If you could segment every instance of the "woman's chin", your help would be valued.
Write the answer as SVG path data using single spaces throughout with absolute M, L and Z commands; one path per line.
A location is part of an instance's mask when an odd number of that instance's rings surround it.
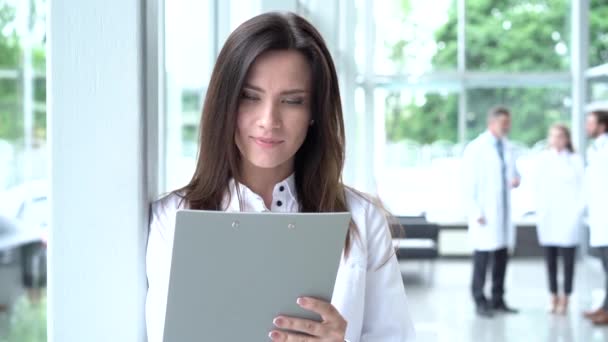
M 257 168 L 264 169 L 275 169 L 280 167 L 284 165 L 287 161 L 288 160 L 278 159 L 258 158 L 260 159 L 250 159 L 250 164 L 253 166 Z

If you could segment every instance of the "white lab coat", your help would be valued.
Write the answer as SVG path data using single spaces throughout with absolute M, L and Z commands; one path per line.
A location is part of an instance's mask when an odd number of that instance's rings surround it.
M 352 342 L 377 341 L 398 342 L 411 341 L 415 339 L 399 265 L 395 256 L 392 252 L 392 239 L 383 213 L 369 201 L 349 190 L 347 190 L 347 201 L 352 217 L 360 232 L 360 241 L 353 244 L 348 259 L 342 258 L 339 268 L 332 298 L 332 303 L 347 321 L 346 338 Z M 182 205 L 177 195 L 170 195 L 153 203 L 146 262 L 146 267 L 149 285 L 146 303 L 146 317 L 148 342 L 162 342 L 174 231 L 175 213 Z M 297 212 L 299 208 L 293 176 L 274 186 L 272 212 Z M 240 189 L 245 211 L 268 211 L 262 198 L 241 184 Z M 230 203 L 224 205 L 227 211 L 240 211 L 234 181 L 229 187 L 232 194 Z M 277 200 L 281 200 L 281 206 L 277 205 Z
M 586 176 L 585 177 L 585 189 L 587 201 L 588 216 L 588 220 L 590 231 L 590 243 L 592 247 L 608 246 L 608 133 L 599 137 L 588 149 Z
M 504 212 L 502 204 L 502 193 L 501 182 L 507 186 L 507 207 L 511 213 L 511 183 L 514 178 L 519 177 L 515 168 L 514 158 L 511 145 L 507 139 L 503 138 L 503 152 L 507 169 L 505 179 L 501 179 L 501 162 L 496 146 L 496 139 L 490 132 L 486 131 L 469 143 L 465 149 L 463 159 L 463 191 L 465 204 L 467 212 L 470 241 L 474 250 L 481 251 L 493 251 L 503 248 L 513 249 L 515 245 L 515 230 L 510 214 L 506 215 L 506 227 L 504 227 Z M 486 225 L 480 225 L 477 221 L 480 217 L 485 217 Z
M 566 151 L 558 152 L 552 148 L 539 154 L 535 167 L 535 173 L 533 177 L 535 202 L 537 222 L 537 231 L 540 244 L 544 246 L 550 246 L 571 247 L 579 244 L 584 206 L 583 186 L 584 168 L 583 160 L 579 155 Z

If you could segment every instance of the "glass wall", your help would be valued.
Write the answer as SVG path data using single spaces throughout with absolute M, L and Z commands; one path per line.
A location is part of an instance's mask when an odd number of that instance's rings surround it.
M 376 149 L 382 156 L 374 176 L 377 192 L 391 211 L 398 215 L 426 215 L 429 219 L 442 222 L 464 222 L 460 185 L 460 158 L 465 145 L 486 129 L 486 113 L 492 107 L 499 104 L 509 107 L 513 113 L 512 139 L 524 170 L 527 156 L 542 146 L 549 126 L 556 122 L 570 123 L 571 104 L 569 71 L 570 65 L 570 3 L 565 0 L 494 1 L 480 0 L 448 0 L 433 2 L 395 0 L 373 3 L 373 14 L 366 11 L 364 3 L 358 8 L 362 26 L 366 15 L 373 15 L 375 26 L 361 31 L 355 42 L 375 41 L 376 52 L 367 63 L 373 66 L 374 73 L 361 72 L 360 83 L 368 85 L 367 91 L 373 92 L 374 111 L 366 114 L 383 117 L 382 134 Z M 518 199 L 514 204 L 514 215 L 522 215 L 532 210 L 528 201 Z M 517 198 L 527 198 L 525 182 L 514 194 Z M 370 70 L 364 66 L 359 70 Z
M 46 244 L 48 233 L 48 213 L 49 209 L 47 179 L 47 136 L 45 56 L 46 36 L 46 0 L 7 0 L 0 2 L 0 341 L 46 341 Z
M 263 11 L 289 7 L 310 19 L 320 30 L 328 42 L 339 72 L 347 132 L 347 163 L 344 179 L 362 190 L 378 194 L 395 215 L 424 215 L 438 222 L 464 222 L 460 185 L 460 160 L 464 146 L 486 129 L 486 113 L 492 106 L 500 104 L 509 107 L 513 114 L 512 140 L 519 158 L 517 163 L 523 178 L 522 186 L 513 193 L 516 199 L 513 212 L 517 221 L 534 209 L 528 200 L 529 185 L 525 180 L 532 156 L 543 147 L 548 127 L 555 122 L 570 124 L 573 107 L 571 95 L 571 22 L 572 2 L 567 0 L 451 0 L 429 1 L 399 0 L 378 1 L 366 0 L 338 1 L 329 6 L 321 1 L 311 0 L 277 3 L 267 1 L 237 2 L 178 0 L 165 3 L 166 51 L 166 114 L 165 147 L 166 183 L 162 190 L 170 190 L 186 184 L 192 173 L 196 153 L 198 122 L 206 87 L 215 58 L 229 32 L 244 20 Z M 589 62 L 592 66 L 606 62 L 608 24 L 603 19 L 607 5 L 603 1 L 591 0 Z M 590 84 L 590 97 L 599 101 L 608 99 L 604 81 Z
M 608 14 L 608 3 L 604 0 L 590 0 L 589 25 L 590 36 L 589 47 L 589 66 L 594 67 L 608 63 L 608 21 L 605 19 Z
M 165 103 L 163 123 L 165 130 L 163 134 L 164 154 L 163 158 L 165 171 L 161 181 L 161 192 L 169 191 L 184 186 L 191 178 L 195 165 L 198 142 L 198 132 L 202 107 L 208 84 L 216 57 L 229 33 L 244 21 L 262 12 L 262 1 L 177 0 L 164 1 L 164 23 L 165 47 L 164 51 Z
M 215 57 L 214 49 L 215 45 L 214 32 L 214 1 L 208 0 L 199 1 L 177 0 L 164 2 L 165 42 L 165 69 L 166 91 L 165 104 L 166 115 L 165 120 L 166 180 L 165 189 L 174 189 L 182 186 L 188 181 L 194 167 L 198 137 L 198 127 L 203 100 Z

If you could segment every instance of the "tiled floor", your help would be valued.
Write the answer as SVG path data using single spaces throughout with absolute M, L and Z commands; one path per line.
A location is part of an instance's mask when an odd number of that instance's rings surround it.
M 430 264 L 401 264 L 411 312 L 416 328 L 419 342 L 500 342 L 504 341 L 531 342 L 583 342 L 608 341 L 608 328 L 596 328 L 582 317 L 581 312 L 600 302 L 603 297 L 604 276 L 598 261 L 592 258 L 577 264 L 575 284 L 575 292 L 571 299 L 571 310 L 568 316 L 554 316 L 547 313 L 548 296 L 546 288 L 546 275 L 543 261 L 539 258 L 530 260 L 511 260 L 507 276 L 507 293 L 506 298 L 509 304 L 521 310 L 518 315 L 498 316 L 492 319 L 479 318 L 475 315 L 469 289 L 471 269 L 470 260 L 443 260 L 436 262 L 432 268 Z M 6 331 L 9 320 L 8 314 L 0 314 L 0 332 Z
M 46 296 L 44 291 L 38 296 L 34 292 L 30 292 L 31 296 L 27 296 L 25 290 L 22 285 L 21 270 L 21 266 L 17 259 L 10 258 L 4 260 L 0 258 L 0 303 L 11 306 L 9 311 L 0 311 L 0 342 L 30 342 L 46 341 Z
M 21 287 L 20 270 L 19 265 L 15 263 L 12 263 L 8 265 L 0 264 L 0 303 L 5 304 L 9 304 L 10 299 L 14 299 L 21 295 L 23 291 Z M 10 320 L 9 313 L 0 311 L 0 341 L 6 337 Z
M 604 276 L 599 263 L 595 258 L 577 263 L 574 293 L 571 298 L 571 307 L 568 316 L 555 316 L 548 313 L 548 300 L 546 274 L 542 258 L 528 260 L 511 260 L 507 273 L 506 298 L 508 304 L 521 310 L 517 315 L 503 315 L 490 319 L 478 318 L 475 314 L 470 292 L 471 261 L 467 260 L 442 260 L 435 263 L 432 273 L 430 265 L 402 264 L 402 269 L 411 312 L 420 342 L 496 342 L 509 341 L 576 342 L 608 341 L 608 328 L 595 327 L 582 317 L 582 312 L 600 302 L 603 297 Z

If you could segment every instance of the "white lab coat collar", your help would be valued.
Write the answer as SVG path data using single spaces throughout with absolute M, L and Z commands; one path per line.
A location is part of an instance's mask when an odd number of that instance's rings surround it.
M 229 196 L 224 199 L 224 207 L 226 211 L 239 212 L 237 211 L 252 212 L 299 212 L 299 204 L 297 196 L 297 191 L 295 183 L 295 175 L 293 172 L 290 176 L 275 185 L 273 191 L 273 200 L 271 208 L 267 208 L 262 197 L 243 184 L 239 183 L 232 178 L 229 183 Z M 242 202 L 242 209 L 239 201 L 239 197 L 236 193 L 238 188 Z M 229 198 L 229 202 L 226 206 L 226 204 Z
M 491 146 L 496 146 L 496 144 L 499 140 L 503 142 L 503 146 L 506 141 L 506 137 L 498 138 L 488 130 L 486 130 L 483 134 L 487 140 L 489 142 L 493 145 Z
M 597 137 L 593 144 L 593 146 L 597 149 L 599 149 L 605 146 L 608 146 L 608 133 L 605 133 Z
M 552 153 L 550 154 L 556 156 L 561 157 L 565 157 L 570 155 L 572 153 L 566 149 L 559 151 L 557 149 L 553 148 L 549 148 L 549 151 Z

